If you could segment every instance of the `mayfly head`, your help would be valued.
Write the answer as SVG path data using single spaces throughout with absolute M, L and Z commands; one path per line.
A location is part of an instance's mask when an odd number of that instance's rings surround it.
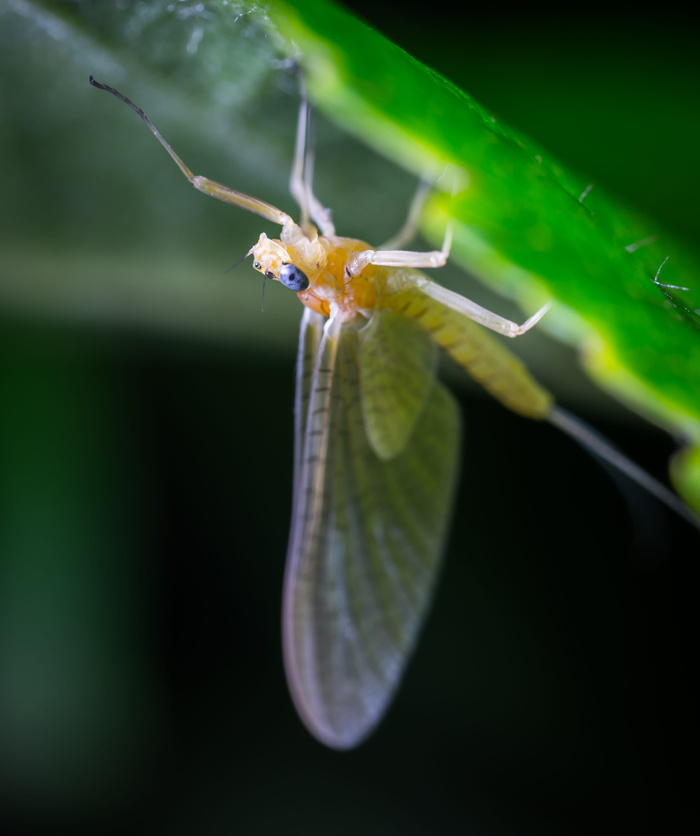
M 268 238 L 266 234 L 262 233 L 257 243 L 250 251 L 253 257 L 253 267 L 262 273 L 269 279 L 277 280 L 286 287 L 296 292 L 305 291 L 309 286 L 309 279 L 304 271 L 293 263 L 293 257 L 284 245 L 277 240 Z

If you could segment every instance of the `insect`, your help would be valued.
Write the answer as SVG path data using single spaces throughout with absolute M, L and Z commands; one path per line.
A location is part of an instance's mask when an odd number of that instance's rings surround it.
M 290 189 L 301 211 L 299 224 L 278 208 L 191 172 L 139 107 L 113 88 L 89 78 L 92 85 L 110 93 L 136 111 L 191 183 L 205 194 L 254 213 L 282 227 L 279 240 L 262 235 L 249 252 L 255 269 L 295 292 L 304 306 L 297 359 L 293 512 L 285 574 L 282 618 L 284 661 L 290 690 L 300 717 L 314 736 L 331 748 L 346 749 L 360 744 L 380 722 L 397 688 L 429 606 L 438 571 L 454 491 L 459 440 L 459 418 L 452 396 L 436 378 L 437 346 L 510 410 L 530 418 L 550 421 L 615 464 L 685 516 L 691 514 L 676 497 L 561 409 L 510 352 L 481 326 L 512 338 L 528 331 L 546 311 L 544 307 L 520 327 L 430 280 L 420 269 L 441 266 L 448 260 L 449 235 L 440 251 L 414 252 L 398 248 L 411 237 L 415 223 L 410 221 L 389 248 L 374 249 L 362 241 L 337 236 L 329 213 L 312 191 L 312 155 L 307 145 L 310 109 L 302 93 Z

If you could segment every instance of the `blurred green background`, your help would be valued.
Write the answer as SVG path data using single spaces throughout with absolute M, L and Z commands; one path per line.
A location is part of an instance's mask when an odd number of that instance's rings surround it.
M 142 106 L 192 169 L 293 211 L 286 191 L 297 106 L 296 88 L 252 14 L 232 3 L 10 2 L 0 5 L 0 242 L 0 814 L 8 832 L 123 830 L 185 833 L 578 834 L 604 829 L 654 833 L 697 832 L 695 785 L 687 763 L 697 745 L 688 659 L 694 650 L 697 535 L 638 492 L 620 492 L 598 466 L 555 431 L 513 417 L 445 369 L 465 408 L 464 467 L 445 569 L 433 614 L 398 699 L 376 736 L 356 752 L 338 756 L 312 741 L 295 718 L 283 681 L 277 624 L 291 492 L 293 366 L 300 304 L 280 286 L 269 286 L 261 313 L 261 285 L 247 262 L 226 273 L 255 241 L 264 223 L 193 191 L 133 113 L 87 84 L 88 73 L 119 88 Z M 506 5 L 437 14 L 420 6 L 352 4 L 368 21 L 560 157 L 696 246 L 697 149 L 700 139 L 699 66 L 691 29 L 670 5 L 652 17 L 601 5 L 557 11 Z M 316 183 L 343 233 L 381 242 L 401 223 L 416 182 L 320 120 Z M 636 459 L 660 475 L 674 443 L 598 393 L 577 370 L 572 352 L 538 335 L 521 348 L 538 376 L 568 406 L 614 438 Z M 447 268 L 439 279 L 506 315 L 519 316 L 509 304 Z

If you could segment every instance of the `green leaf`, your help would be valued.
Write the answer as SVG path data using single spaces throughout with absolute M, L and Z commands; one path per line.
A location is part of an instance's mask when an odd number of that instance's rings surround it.
M 333 4 L 319 0 L 269 4 L 266 23 L 278 33 L 277 42 L 265 35 L 263 15 L 249 3 L 172 4 L 166 0 L 113 6 L 93 0 L 35 3 L 16 0 L 0 9 L 3 118 L 0 122 L 0 150 L 8 162 L 2 196 L 10 207 L 1 262 L 0 307 L 7 312 L 184 334 L 275 349 L 294 341 L 297 301 L 284 295 L 266 310 L 265 328 L 247 313 L 259 307 L 259 287 L 245 271 L 223 274 L 253 243 L 261 227 L 257 219 L 191 193 L 135 116 L 86 85 L 88 72 L 121 88 L 143 106 L 192 169 L 294 212 L 286 190 L 294 129 L 296 85 L 274 63 L 284 49 L 303 63 L 313 98 L 328 117 L 414 172 L 437 171 L 446 161 L 463 174 L 465 191 L 453 202 L 439 195 L 425 215 L 426 229 L 440 242 L 448 214 L 455 218 L 454 258 L 489 285 L 518 299 L 530 313 L 541 301 L 558 301 L 539 327 L 584 348 L 587 368 L 613 394 L 686 439 L 698 440 L 697 257 L 669 239 L 658 225 L 632 215 L 608 199 L 599 183 L 579 202 L 591 181 L 567 172 L 551 156 L 497 120 L 457 88 Z M 338 134 L 321 125 L 317 158 L 319 197 L 332 207 L 342 232 L 380 243 L 400 220 L 414 181 L 360 154 Z M 468 55 L 441 49 L 451 68 L 504 53 L 496 43 L 470 45 Z M 567 98 L 550 86 L 541 98 L 555 115 L 563 110 L 572 121 Z M 507 86 L 515 91 L 538 81 L 533 59 Z M 686 112 L 673 146 L 681 148 L 693 119 Z M 630 118 L 645 104 L 652 115 L 653 93 L 645 90 Z M 664 289 L 651 282 L 663 263 L 659 281 L 692 290 Z M 657 240 L 630 253 L 623 248 L 656 235 Z M 485 86 L 492 71 L 473 75 L 484 96 Z M 699 481 L 686 473 L 679 462 L 677 476 L 688 485 Z M 527 353 L 538 337 L 531 335 L 515 349 Z M 568 385 L 569 373 L 551 386 L 557 395 Z M 463 280 L 445 271 L 435 278 L 448 284 Z M 542 106 L 531 118 L 531 126 L 549 114 Z M 557 361 L 552 351 L 534 369 Z M 602 123 L 615 125 L 619 108 Z M 570 66 L 561 88 L 573 82 Z M 32 60 L 27 62 L 25 44 L 32 44 Z
M 548 299 L 558 302 L 543 324 L 559 337 L 582 345 L 587 369 L 603 387 L 654 420 L 696 444 L 700 438 L 700 388 L 696 382 L 700 361 L 700 260 L 648 220 L 635 215 L 581 177 L 570 172 L 538 146 L 496 119 L 459 89 L 340 8 L 324 0 L 272 1 L 269 22 L 302 64 L 313 100 L 327 115 L 381 151 L 417 173 L 449 169 L 441 184 L 447 193 L 435 198 L 425 219 L 426 229 L 439 242 L 450 217 L 454 223 L 454 256 L 468 270 L 518 299 L 529 312 Z M 687 489 L 692 481 L 679 462 L 677 483 Z M 700 508 L 700 496 L 689 490 L 685 498 Z M 455 199 L 448 194 L 457 183 Z

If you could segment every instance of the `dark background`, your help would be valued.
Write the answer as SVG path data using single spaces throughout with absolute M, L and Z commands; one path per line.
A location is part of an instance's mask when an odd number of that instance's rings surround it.
M 9 831 L 347 834 L 582 834 L 605 832 L 698 833 L 695 755 L 698 743 L 694 679 L 698 534 L 639 492 L 618 489 L 596 463 L 553 429 L 516 418 L 447 372 L 464 412 L 464 460 L 443 577 L 429 622 L 395 704 L 375 736 L 356 751 L 338 755 L 312 741 L 294 714 L 282 674 L 278 621 L 290 502 L 296 301 L 269 287 L 264 316 L 249 266 L 222 274 L 242 253 L 228 235 L 256 240 L 257 219 L 239 219 L 229 234 L 231 210 L 192 193 L 141 126 L 85 84 L 90 69 L 120 87 L 125 66 L 131 91 L 182 154 L 212 176 L 283 206 L 287 159 L 249 157 L 243 166 L 206 116 L 206 84 L 174 77 L 142 43 L 117 40 L 119 13 L 101 30 L 99 5 L 66 3 L 15 9 L 34 40 L 5 42 L 2 81 L 6 190 L 0 333 L 0 808 Z M 510 5 L 452 11 L 405 6 L 352 4 L 373 24 L 562 158 L 695 244 L 698 140 L 697 59 L 689 31 L 670 6 L 655 15 L 606 6 L 553 10 Z M 333 128 L 321 126 L 318 184 L 349 233 L 370 237 L 368 201 L 395 207 L 380 240 L 400 221 L 414 181 L 344 145 Z M 556 394 L 661 478 L 674 441 L 586 386 L 567 349 L 543 339 L 532 351 L 536 371 Z M 268 82 L 264 92 L 284 109 L 243 110 L 264 154 L 267 142 L 290 148 L 295 106 L 283 82 Z M 377 201 L 324 177 L 323 157 L 358 181 L 387 183 Z M 53 58 L 57 36 L 43 10 L 72 26 L 65 62 Z M 43 288 L 32 296 L 30 277 Z

